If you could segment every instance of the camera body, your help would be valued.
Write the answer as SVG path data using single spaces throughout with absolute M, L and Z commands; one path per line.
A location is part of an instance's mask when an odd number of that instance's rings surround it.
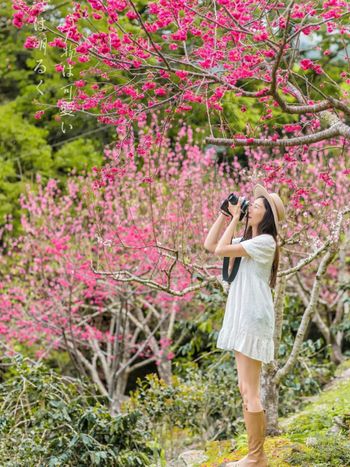
M 223 202 L 220 207 L 220 210 L 226 215 L 232 216 L 228 209 L 228 205 L 229 201 L 232 205 L 236 205 L 238 203 L 239 197 L 234 194 L 235 193 L 230 193 L 230 194 Z M 248 211 L 249 202 L 244 196 L 243 199 L 241 203 L 241 211 L 239 219 L 240 221 L 246 216 Z

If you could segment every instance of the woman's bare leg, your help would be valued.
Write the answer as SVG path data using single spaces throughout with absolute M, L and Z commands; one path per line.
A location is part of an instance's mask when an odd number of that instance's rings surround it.
M 260 379 L 262 362 L 251 358 L 235 350 L 235 356 L 237 365 L 239 389 L 243 399 L 243 402 L 249 412 L 258 412 L 263 410 L 260 398 Z

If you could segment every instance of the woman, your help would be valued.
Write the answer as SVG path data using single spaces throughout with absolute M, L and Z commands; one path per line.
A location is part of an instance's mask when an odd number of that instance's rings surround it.
M 217 348 L 234 351 L 238 373 L 239 388 L 242 398 L 244 419 L 248 437 L 248 454 L 241 460 L 226 464 L 226 467 L 243 466 L 264 467 L 268 465 L 263 446 L 266 433 L 266 413 L 262 406 L 260 398 L 260 379 L 262 362 L 268 363 L 274 359 L 274 342 L 273 338 L 275 321 L 271 288 L 275 288 L 279 259 L 279 248 L 277 241 L 279 222 L 285 219 L 285 211 L 281 198 L 275 193 L 269 193 L 262 185 L 258 184 L 254 187 L 254 203 L 249 205 L 243 237 L 236 237 L 236 227 L 239 220 L 242 199 L 235 205 L 228 204 L 232 219 L 221 238 L 218 238 L 226 217 L 222 212 L 210 230 L 204 244 L 206 249 L 222 257 L 230 257 L 232 263 L 235 257 L 242 257 L 238 272 L 229 290 L 222 326 L 217 339 Z

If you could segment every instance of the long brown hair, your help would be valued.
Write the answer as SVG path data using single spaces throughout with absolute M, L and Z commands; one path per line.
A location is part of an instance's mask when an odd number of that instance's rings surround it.
M 277 231 L 272 210 L 268 201 L 264 196 L 260 196 L 257 198 L 262 198 L 266 209 L 265 215 L 259 224 L 257 228 L 257 234 L 269 234 L 273 236 L 275 240 L 276 244 L 274 259 L 272 264 L 270 277 L 269 284 L 270 288 L 274 289 L 276 284 L 277 274 L 279 263 L 280 254 L 279 247 L 277 239 Z M 248 216 L 246 216 L 246 220 L 245 229 L 243 236 L 243 240 L 252 239 L 252 226 L 248 226 Z

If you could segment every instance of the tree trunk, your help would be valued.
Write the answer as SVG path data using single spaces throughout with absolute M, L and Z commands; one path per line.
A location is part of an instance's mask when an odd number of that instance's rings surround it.
M 125 394 L 125 390 L 127 385 L 128 379 L 128 371 L 124 370 L 118 377 L 114 391 L 113 391 L 111 400 L 109 402 L 109 410 L 112 416 L 122 413 L 121 406 L 122 402 L 129 398 Z
M 161 378 L 169 385 L 171 385 L 171 378 L 172 374 L 171 365 L 171 360 L 169 360 L 165 359 L 162 355 L 160 364 L 158 366 L 158 370 L 160 378 Z
M 279 435 L 283 432 L 278 428 L 278 418 L 279 396 L 279 388 L 274 381 L 274 377 L 275 371 L 273 364 L 263 365 L 261 376 L 261 397 L 264 402 L 263 405 L 264 409 L 266 409 L 267 424 L 267 436 L 273 436 Z

